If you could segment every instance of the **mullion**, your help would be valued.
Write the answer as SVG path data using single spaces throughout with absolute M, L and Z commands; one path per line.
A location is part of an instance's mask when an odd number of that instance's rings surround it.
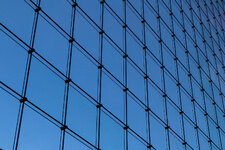
M 127 49 L 127 0 L 123 0 L 123 20 L 122 18 L 123 26 L 123 53 L 124 51 L 123 60 L 123 85 L 125 86 L 123 90 L 123 100 L 125 105 L 124 108 L 124 115 L 125 125 L 123 129 L 124 129 L 124 150 L 128 150 L 129 149 L 128 128 L 129 130 L 128 121 L 128 95 L 127 80 L 128 76 L 127 72 L 127 56 L 128 58 Z
M 71 6 L 72 7 L 71 22 L 70 29 L 70 33 L 71 39 L 69 39 L 68 44 L 69 42 L 68 51 L 67 61 L 66 76 L 67 80 L 65 82 L 64 99 L 63 105 L 62 118 L 62 122 L 63 126 L 61 126 L 60 146 L 60 150 L 64 150 L 65 140 L 65 134 L 67 127 L 66 123 L 67 121 L 67 111 L 69 97 L 70 81 L 71 64 L 72 56 L 74 36 L 75 17 L 76 13 L 76 0 L 75 0 Z
M 27 87 L 28 83 L 29 75 L 31 64 L 33 49 L 34 45 L 35 37 L 37 26 L 40 7 L 40 0 L 38 0 L 37 3 L 37 8 L 36 6 L 34 17 L 32 30 L 31 35 L 30 44 L 29 44 L 31 48 L 30 49 L 28 52 L 27 56 L 26 68 L 24 78 L 22 92 L 22 98 L 20 99 L 20 103 L 18 115 L 17 121 L 15 134 L 14 137 L 13 150 L 17 150 L 18 148 L 20 133 L 21 127 L 23 116 L 25 101 L 27 100 L 26 95 Z
M 170 127 L 169 124 L 168 111 L 167 104 L 168 106 L 167 102 L 166 87 L 165 76 L 165 72 L 164 67 L 165 69 L 164 63 L 163 50 L 162 39 L 161 26 L 161 22 L 160 17 L 161 19 L 159 5 L 160 5 L 159 0 L 156 0 L 157 10 L 157 16 L 158 14 L 157 18 L 159 39 L 160 51 L 161 59 L 160 57 L 161 61 L 160 59 L 161 63 L 161 66 L 162 80 L 163 81 L 161 86 L 163 94 L 164 92 L 165 94 L 163 95 L 164 105 L 164 113 L 166 114 L 164 114 L 166 125 L 165 129 L 167 136 L 167 145 L 169 150 L 170 150 L 171 147 L 169 130 Z
M 96 106 L 97 111 L 96 124 L 96 146 L 98 150 L 100 150 L 101 144 L 100 146 L 101 136 L 101 122 L 102 104 L 102 73 L 103 63 L 102 65 L 103 59 L 103 39 L 104 29 L 103 31 L 104 23 L 104 5 L 105 1 L 104 0 L 100 0 L 102 1 L 99 1 L 100 5 L 100 23 L 99 28 L 100 26 L 99 39 L 99 52 L 98 63 L 99 61 L 98 68 L 98 75 L 97 82 L 98 80 L 97 95 L 97 99 L 98 105 Z
M 181 90 L 180 85 L 179 72 L 177 58 L 176 40 L 174 36 L 172 37 L 173 39 L 173 43 L 174 49 L 175 59 L 174 57 L 175 66 L 177 82 L 177 86 L 179 95 L 179 99 L 180 111 L 179 113 L 181 117 L 182 123 L 182 129 L 183 137 L 182 137 L 184 141 L 183 143 L 184 147 L 184 149 L 187 149 L 186 140 L 185 131 L 184 120 L 183 109 L 182 105 Z M 173 17 L 172 0 L 169 1 L 169 5 L 171 20 L 170 18 L 171 22 L 172 33 L 174 33 L 174 22 Z
M 152 145 L 151 144 L 151 133 L 150 124 L 151 124 L 150 120 L 150 116 L 149 109 L 146 109 L 145 108 L 146 114 L 146 121 L 147 127 L 146 131 L 149 144 L 146 148 L 151 150 Z M 145 4 L 144 0 L 142 0 L 142 18 L 143 18 L 142 22 L 143 34 L 142 32 L 143 36 L 143 41 L 144 45 L 145 45 L 146 45 L 146 25 L 145 22 L 146 24 L 145 15 Z M 148 90 L 149 86 L 147 77 L 148 76 L 144 77 L 145 87 L 145 98 L 146 106 L 149 108 L 150 108 L 149 101 L 149 94 Z M 144 65 L 143 63 L 145 74 L 148 74 L 148 69 L 147 62 L 151 60 L 146 59 L 148 58 L 147 57 L 146 47 L 147 46 L 144 46 L 143 49 Z

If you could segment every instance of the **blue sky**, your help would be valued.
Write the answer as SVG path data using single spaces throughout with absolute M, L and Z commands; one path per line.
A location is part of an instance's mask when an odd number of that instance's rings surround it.
M 188 5 L 191 1 L 195 12 L 199 13 L 196 4 L 197 0 L 193 1 L 188 0 L 182 1 L 184 12 L 188 15 L 183 17 L 187 33 L 185 39 L 182 27 L 182 17 L 179 6 L 180 1 L 172 0 L 172 9 L 175 15 L 173 25 L 170 17 L 168 8 L 170 0 L 159 1 L 159 10 L 161 18 L 160 29 L 157 17 L 157 1 L 145 1 L 144 5 L 145 27 L 145 36 L 143 30 L 142 15 L 142 0 L 129 0 L 127 4 L 126 18 L 128 28 L 126 36 L 127 52 L 127 86 L 129 90 L 127 100 L 127 120 L 130 128 L 128 134 L 128 144 L 129 150 L 138 150 L 147 149 L 148 133 L 146 106 L 146 93 L 148 93 L 148 101 L 151 111 L 149 115 L 151 143 L 155 149 L 163 150 L 168 149 L 167 134 L 170 138 L 170 149 L 175 150 L 184 149 L 183 141 L 184 135 L 188 144 L 187 149 L 198 149 L 195 122 L 200 127 L 199 134 L 200 147 L 205 150 L 210 149 L 207 138 L 209 132 L 213 143 L 213 150 L 221 146 L 225 147 L 225 124 L 223 104 L 224 96 L 219 94 L 225 90 L 223 62 L 224 54 L 219 52 L 219 47 L 224 48 L 224 38 L 220 31 L 218 39 L 214 28 L 220 29 L 220 25 L 216 26 L 212 20 L 209 28 L 205 20 L 206 27 L 202 27 L 196 13 L 193 18 L 197 30 L 195 37 L 190 19 L 192 15 Z M 26 96 L 31 103 L 25 104 L 18 148 L 22 150 L 38 149 L 51 150 L 59 149 L 61 131 L 59 126 L 62 119 L 63 104 L 65 93 L 65 77 L 67 66 L 71 20 L 72 9 L 71 2 L 66 0 L 41 0 L 41 9 L 38 20 L 34 44 L 35 52 L 32 57 Z M 96 146 L 96 126 L 97 113 L 96 102 L 98 98 L 98 80 L 99 72 L 98 67 L 100 43 L 99 28 L 101 24 L 100 19 L 101 10 L 99 0 L 77 0 L 78 7 L 75 13 L 74 40 L 72 48 L 71 71 L 71 81 L 69 88 L 66 126 L 81 137 L 68 130 L 65 136 L 65 150 L 75 149 L 86 150 L 94 149 L 91 144 Z M 124 149 L 125 132 L 123 128 L 125 121 L 124 76 L 124 30 L 123 26 L 124 16 L 124 4 L 122 0 L 107 0 L 104 10 L 102 61 L 103 66 L 101 96 L 103 108 L 101 112 L 100 137 L 100 149 L 105 150 L 120 150 Z M 25 71 L 28 54 L 28 47 L 11 34 L 1 25 L 0 30 L 0 81 L 8 86 L 18 94 L 22 94 Z M 29 1 L 15 0 L 11 1 L 4 0 L 0 2 L 0 23 L 4 25 L 29 46 L 30 42 L 33 23 L 35 13 L 33 9 L 34 5 Z M 1 83 L 0 97 L 0 147 L 4 150 L 12 149 L 20 103 L 17 96 L 14 97 L 8 93 L 4 89 L 16 95 Z M 209 37 L 208 30 L 210 28 L 215 41 L 208 39 L 206 46 L 202 41 L 202 30 L 206 39 Z M 32 103 L 57 120 L 54 120 L 30 104 Z M 169 133 L 165 128 L 167 120 L 170 127 Z M 146 85 L 145 74 L 148 74 L 148 89 Z M 195 48 L 194 38 L 196 38 L 199 48 Z M 172 27 L 177 38 L 171 36 Z M 192 96 L 196 99 L 195 105 L 191 102 Z M 176 85 L 179 77 L 181 88 Z M 145 57 L 144 44 L 148 49 Z M 201 91 L 201 85 L 205 90 L 204 96 Z M 181 108 L 185 114 L 182 121 Z M 191 83 L 188 71 L 192 72 Z M 163 41 L 159 43 L 159 32 Z M 44 12 L 55 21 L 50 20 L 43 12 Z M 223 23 L 225 19 L 216 17 Z M 206 110 L 210 118 L 204 116 Z M 197 69 L 200 62 L 202 70 Z M 205 62 L 206 55 L 210 63 Z M 222 129 L 216 129 L 218 123 Z M 218 130 L 222 141 L 220 144 Z M 184 53 L 188 49 L 191 54 Z M 218 78 L 216 74 L 217 70 L 220 74 Z M 162 72 L 162 62 L 165 68 Z M 166 107 L 164 96 L 166 92 Z M 173 60 L 176 55 L 178 61 Z M 202 13 L 202 18 L 207 17 Z M 209 12 L 209 18 L 213 17 Z M 208 82 L 211 78 L 213 83 Z M 214 57 L 212 50 L 216 53 Z M 198 1 L 203 4 L 203 0 Z M 211 104 L 215 101 L 216 105 Z

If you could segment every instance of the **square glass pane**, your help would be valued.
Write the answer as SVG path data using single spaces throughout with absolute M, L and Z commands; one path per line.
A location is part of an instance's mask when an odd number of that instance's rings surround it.
M 125 8 L 123 6 L 123 4 L 124 6 L 123 1 L 119 0 L 113 0 L 115 1 L 107 0 L 106 1 L 106 2 L 110 7 L 111 8 L 114 10 L 117 15 L 121 18 L 123 18 L 124 14 L 124 12 L 123 8 Z
M 97 67 L 90 58 L 88 58 L 82 50 L 75 47 L 73 47 L 71 70 L 71 79 L 79 86 L 89 94 L 96 99 L 97 97 L 97 92 L 98 74 L 98 69 Z
M 65 72 L 66 72 L 66 67 L 69 43 L 67 39 L 63 36 L 45 20 L 44 19 L 44 18 L 40 16 L 38 20 L 36 35 L 34 45 L 35 50 L 43 57 L 49 61 L 51 63 L 57 67 L 60 71 Z
M 95 21 L 98 25 L 100 22 L 100 12 L 101 14 L 100 7 L 100 2 L 96 0 L 97 1 L 93 0 L 77 0 L 76 2 L 78 3 L 79 7 L 81 7 L 82 10 L 86 12 L 84 13 L 88 13 L 86 14 L 91 17 L 91 19 Z
M 33 103 L 51 115 L 61 121 L 64 96 L 64 92 L 65 82 L 60 78 L 53 72 L 38 60 L 34 57 L 33 58 L 31 64 L 31 65 L 27 90 L 27 98 Z
M 40 6 L 42 10 L 46 13 L 61 27 L 68 33 L 70 32 L 71 20 L 72 20 L 71 15 L 72 17 L 72 6 L 68 1 L 62 0 L 57 0 L 53 2 L 50 0 L 43 0 L 45 1 L 41 1 Z
M 0 69 L 1 71 L 0 76 L 0 80 L 7 85 L 12 88 L 19 93 L 21 93 L 24 79 L 26 64 L 28 53 L 27 55 L 26 50 L 21 47 L 16 43 L 13 41 L 2 32 L 0 31 L 0 56 Z
M 34 11 L 26 2 L 26 1 L 13 1 L 2 0 L 4 1 L 0 1 L 0 15 L 1 23 L 11 30 L 23 40 L 28 43 L 30 42 L 30 38 L 31 34 L 33 21 L 34 15 Z M 2 43 L 2 38 L 1 41 Z

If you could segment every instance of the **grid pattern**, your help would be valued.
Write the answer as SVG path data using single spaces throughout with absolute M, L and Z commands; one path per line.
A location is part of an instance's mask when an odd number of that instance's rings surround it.
M 0 117 L 2 122 L 0 126 L 0 148 L 14 150 L 41 149 L 120 150 L 169 149 L 174 150 L 178 149 L 221 150 L 225 149 L 225 107 L 224 103 L 225 89 L 225 73 L 224 56 L 225 38 L 224 34 L 225 12 L 225 4 L 223 0 L 72 0 L 58 0 L 54 2 L 47 0 L 26 0 L 13 3 L 7 2 L 0 2 L 0 38 L 0 58 L 1 66 L 0 85 L 1 89 L 0 100 Z

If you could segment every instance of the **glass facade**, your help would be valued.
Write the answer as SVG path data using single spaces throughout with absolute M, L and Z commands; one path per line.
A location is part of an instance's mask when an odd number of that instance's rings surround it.
M 0 0 L 0 7 L 0 149 L 7 150 L 11 149 L 16 150 L 144 150 L 225 150 L 225 67 L 224 63 L 225 55 L 225 36 L 224 32 L 225 16 L 225 2 L 221 0 L 53 0 Z

